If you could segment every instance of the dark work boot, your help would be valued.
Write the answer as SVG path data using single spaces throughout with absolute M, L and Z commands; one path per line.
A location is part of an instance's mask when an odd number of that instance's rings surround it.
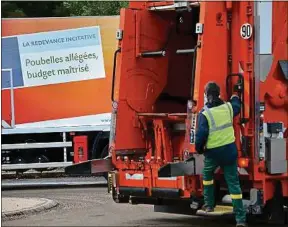
M 212 207 L 206 206 L 208 205 L 203 205 L 201 209 L 202 210 L 206 212 L 214 212 L 214 208 Z M 240 225 L 240 227 L 241 227 L 241 226 Z

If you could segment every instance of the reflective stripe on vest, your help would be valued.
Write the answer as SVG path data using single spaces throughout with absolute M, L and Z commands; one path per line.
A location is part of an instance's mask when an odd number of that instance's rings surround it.
M 211 108 L 210 109 L 206 106 L 204 106 L 204 111 L 202 112 L 203 114 L 206 118 L 208 122 L 209 128 L 209 133 L 208 140 L 206 145 L 207 149 L 215 148 L 223 146 L 227 144 L 233 143 L 235 140 L 233 124 L 233 112 L 232 107 L 230 103 L 226 103 L 219 106 Z

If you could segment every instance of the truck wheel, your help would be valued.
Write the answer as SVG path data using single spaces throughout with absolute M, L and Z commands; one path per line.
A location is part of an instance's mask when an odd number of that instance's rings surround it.
M 33 162 L 34 163 L 45 163 L 49 162 L 49 159 L 44 155 L 40 155 L 36 156 Z M 47 168 L 42 168 L 44 169 L 40 168 L 42 169 L 35 169 L 36 171 L 41 172 L 47 170 Z
M 107 144 L 103 149 L 101 153 L 101 154 L 100 158 L 104 158 L 108 156 L 108 152 L 109 144 Z
M 20 156 L 16 156 L 18 157 L 14 158 L 12 162 L 14 163 L 12 164 L 22 164 L 26 163 L 26 160 Z
M 44 155 L 38 155 L 40 156 L 36 156 L 36 158 L 34 160 L 35 163 L 45 163 L 49 161 L 49 159 Z
M 108 156 L 108 152 L 109 144 L 107 144 L 103 149 L 100 156 L 101 159 L 107 157 Z M 107 180 L 105 181 L 108 181 L 108 173 L 103 173 L 103 177 Z
M 287 196 L 284 200 L 284 208 L 285 220 L 285 224 L 288 224 L 288 198 Z
M 27 161 L 20 156 L 15 156 L 17 157 L 13 158 L 12 163 L 15 164 L 25 164 L 26 162 Z M 21 170 L 16 170 L 16 174 L 21 173 L 23 173 L 27 171 L 29 169 L 19 169 Z
M 129 203 L 129 196 L 126 196 L 120 195 L 116 193 L 116 190 L 113 186 L 112 191 L 112 197 L 115 203 Z
M 266 205 L 264 208 L 264 215 L 265 215 L 267 219 L 267 223 L 277 225 L 284 225 L 286 221 L 285 203 L 282 191 L 282 186 L 280 182 L 279 181 L 275 183 L 275 189 L 273 198 L 271 200 L 267 201 Z

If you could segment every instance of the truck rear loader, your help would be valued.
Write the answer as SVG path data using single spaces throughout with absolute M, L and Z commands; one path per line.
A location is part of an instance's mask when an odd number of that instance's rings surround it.
M 241 114 L 233 120 L 238 151 L 238 170 L 243 193 L 243 200 L 248 214 L 265 216 L 270 221 L 274 220 L 283 223 L 287 214 L 288 198 L 288 170 L 287 165 L 288 143 L 288 48 L 287 21 L 288 3 L 277 1 L 270 2 L 238 1 L 143 1 L 139 2 L 131 1 L 129 7 L 121 10 L 120 19 L 120 27 L 117 32 L 118 48 L 115 54 L 115 69 L 112 84 L 112 96 L 113 106 L 111 124 L 110 147 L 109 152 L 114 169 L 109 174 L 109 189 L 116 203 L 151 204 L 156 212 L 162 212 L 186 214 L 200 214 L 199 209 L 203 201 L 203 190 L 202 173 L 204 157 L 195 151 L 195 137 L 197 122 L 197 115 L 204 105 L 204 87 L 207 82 L 214 81 L 221 87 L 221 99 L 228 100 L 234 92 L 238 93 L 241 100 Z M 215 185 L 216 204 L 221 214 L 232 213 L 230 196 L 221 169 L 216 169 L 215 174 Z

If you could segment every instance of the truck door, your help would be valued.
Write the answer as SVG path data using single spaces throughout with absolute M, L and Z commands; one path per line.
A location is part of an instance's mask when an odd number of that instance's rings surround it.
M 113 87 L 115 94 L 111 99 L 118 102 L 117 108 L 115 136 L 115 150 L 130 149 L 145 149 L 145 142 L 142 137 L 139 122 L 136 115 L 140 112 L 153 112 L 153 105 L 166 84 L 168 67 L 168 57 L 169 53 L 165 49 L 170 27 L 169 20 L 165 20 L 161 15 L 145 10 L 122 9 L 121 14 L 120 28 L 118 32 L 119 46 L 121 49 L 117 58 L 117 67 L 115 81 L 115 88 Z

